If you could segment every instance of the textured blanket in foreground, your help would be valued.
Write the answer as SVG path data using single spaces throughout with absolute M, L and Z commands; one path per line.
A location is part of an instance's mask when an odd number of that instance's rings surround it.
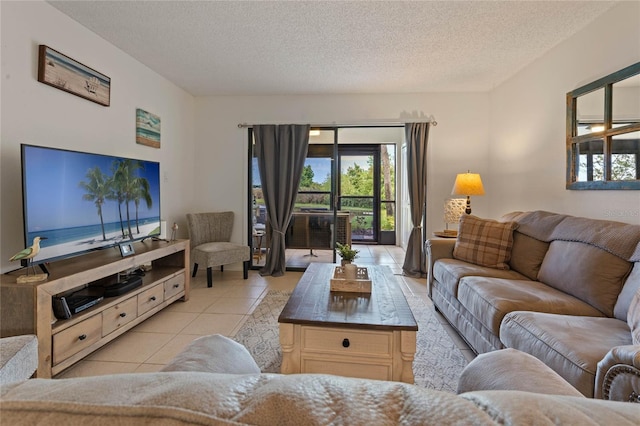
M 407 301 L 413 313 L 419 328 L 417 335 L 417 351 L 414 359 L 413 368 L 416 385 L 431 389 L 446 391 L 455 393 L 459 376 L 467 362 L 435 316 L 431 301 L 423 299 L 413 295 L 407 295 Z M 262 372 L 279 374 L 282 356 L 279 341 L 278 318 L 291 293 L 282 291 L 270 291 L 256 308 L 233 339 L 242 344 L 247 348 L 256 361 Z
M 160 372 L 156 373 L 137 373 L 67 379 L 34 379 L 0 388 L 0 409 L 3 425 L 66 425 L 173 426 L 236 425 L 283 426 L 330 425 L 366 426 L 407 425 L 502 425 L 506 426 L 531 425 L 636 425 L 640 414 L 640 407 L 636 404 L 513 391 L 495 391 L 473 392 L 457 396 L 404 383 L 307 374 L 280 375 L 266 374 L 235 375 L 189 372 Z

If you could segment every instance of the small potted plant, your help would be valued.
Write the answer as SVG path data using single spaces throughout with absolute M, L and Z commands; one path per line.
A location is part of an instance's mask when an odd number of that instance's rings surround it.
M 344 245 L 336 241 L 337 248 L 342 260 L 341 264 L 343 265 L 351 263 L 357 256 L 360 251 L 353 249 L 348 245 Z

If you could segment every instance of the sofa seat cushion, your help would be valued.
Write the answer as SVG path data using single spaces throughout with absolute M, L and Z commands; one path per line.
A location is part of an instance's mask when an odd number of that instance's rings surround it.
M 527 278 L 516 271 L 510 270 L 502 270 L 481 266 L 455 259 L 440 259 L 434 263 L 433 273 L 434 279 L 443 285 L 452 296 L 457 297 L 458 291 L 458 285 L 461 278 L 468 276 L 476 276 L 493 277 L 518 280 L 523 280 Z
M 562 315 L 534 312 L 515 311 L 506 315 L 500 328 L 500 337 L 505 346 L 528 353 L 539 359 L 563 377 L 587 397 L 593 397 L 595 378 L 598 362 L 603 359 L 612 347 L 631 344 L 631 335 L 627 323 L 614 318 Z
M 500 269 L 509 269 L 508 263 L 511 257 L 511 253 L 513 242 L 513 232 L 517 227 L 516 222 L 503 222 L 487 219 L 482 219 L 472 215 L 463 215 L 460 219 L 458 235 L 455 245 L 453 254 L 454 258 L 479 265 Z
M 500 279 L 483 277 L 465 277 L 460 280 L 458 292 L 458 298 L 461 304 L 490 331 L 499 337 L 500 325 L 505 315 L 510 312 L 523 310 L 574 315 L 603 316 L 603 314 L 588 304 L 570 295 L 564 293 L 537 281 Z
M 624 283 L 634 264 L 594 246 L 578 242 L 556 240 L 551 243 L 540 269 L 538 279 L 543 282 L 553 287 L 570 294 L 588 303 L 603 312 L 606 316 L 613 317 L 614 306 L 620 293 Z

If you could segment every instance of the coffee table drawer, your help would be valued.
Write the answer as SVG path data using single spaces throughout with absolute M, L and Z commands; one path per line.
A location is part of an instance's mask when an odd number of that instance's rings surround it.
M 393 352 L 393 333 L 386 331 L 372 331 L 334 328 L 304 327 L 303 325 L 301 332 L 301 349 L 303 352 L 326 353 L 331 353 L 349 355 L 360 355 L 390 358 Z
M 301 371 L 305 373 L 318 374 L 329 374 L 350 377 L 371 379 L 380 380 L 393 380 L 392 369 L 391 364 L 359 362 L 360 360 L 351 361 L 347 360 L 325 359 L 320 357 L 316 358 L 309 358 L 303 357 L 301 361 Z

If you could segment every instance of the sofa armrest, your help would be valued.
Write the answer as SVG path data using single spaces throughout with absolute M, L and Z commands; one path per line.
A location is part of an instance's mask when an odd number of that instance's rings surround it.
M 595 398 L 610 400 L 634 402 L 640 403 L 640 345 L 628 345 L 626 346 L 619 346 L 612 348 L 602 360 L 598 363 L 594 393 Z
M 459 378 L 457 392 L 458 394 L 468 392 L 486 390 L 499 390 L 524 391 L 552 395 L 560 395 L 580 397 L 584 397 L 580 392 L 554 371 L 541 361 L 529 354 L 510 348 L 480 354 L 464 368 Z
M 431 288 L 433 281 L 433 266 L 436 261 L 443 258 L 453 258 L 453 252 L 456 240 L 457 239 L 446 239 L 428 239 L 425 243 L 425 250 L 427 254 L 427 265 L 428 269 L 427 282 L 429 291 L 429 295 L 431 295 Z
M 33 376 L 37 369 L 38 365 L 38 343 L 36 335 L 23 335 L 19 336 L 7 337 L 0 339 L 0 385 L 4 385 L 8 383 L 26 380 Z

